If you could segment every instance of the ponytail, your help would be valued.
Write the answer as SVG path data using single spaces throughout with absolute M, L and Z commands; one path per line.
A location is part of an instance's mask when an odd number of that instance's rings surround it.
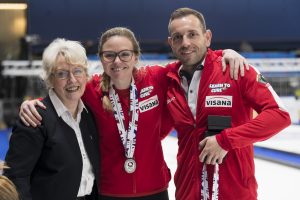
M 108 111 L 112 111 L 112 105 L 109 98 L 109 92 L 110 82 L 110 78 L 105 72 L 102 74 L 102 78 L 100 84 L 100 88 L 102 92 L 102 105 L 104 109 Z

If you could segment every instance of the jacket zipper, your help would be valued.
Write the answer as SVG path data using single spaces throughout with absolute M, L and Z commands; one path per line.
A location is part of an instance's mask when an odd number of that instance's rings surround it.
M 133 193 L 135 194 L 137 192 L 136 189 L 136 177 L 134 172 L 133 175 Z

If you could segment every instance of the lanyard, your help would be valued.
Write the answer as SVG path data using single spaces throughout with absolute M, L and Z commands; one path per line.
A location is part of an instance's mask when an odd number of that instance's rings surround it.
M 209 200 L 209 196 L 208 179 L 206 165 L 207 164 L 204 164 L 202 170 L 202 183 L 201 194 L 202 200 Z M 214 167 L 213 183 L 212 194 L 212 200 L 218 200 L 219 184 L 219 166 L 217 163 Z
M 119 97 L 115 90 L 111 86 L 109 93 L 110 100 L 112 104 L 113 112 L 114 110 L 114 115 L 117 125 L 120 137 L 125 150 L 125 154 L 126 158 L 133 158 L 136 144 L 136 138 L 138 119 L 139 110 L 138 107 L 138 92 L 135 84 L 133 79 L 132 79 L 130 87 L 130 105 L 131 119 L 129 123 L 129 127 L 127 132 L 125 129 L 124 122 L 125 121 L 124 114 L 120 101 Z

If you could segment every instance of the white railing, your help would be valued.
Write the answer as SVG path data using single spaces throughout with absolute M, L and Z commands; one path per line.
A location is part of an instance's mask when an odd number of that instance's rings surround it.
M 266 59 L 248 59 L 248 62 L 262 72 L 295 72 L 300 73 L 300 58 L 268 58 Z M 29 61 L 25 61 L 5 60 L 1 62 L 3 67 L 2 74 L 4 76 L 39 76 L 42 72 L 42 62 L 39 60 L 35 60 L 31 62 Z M 103 71 L 101 63 L 97 60 L 98 61 L 92 60 L 94 61 L 89 61 L 89 74 L 97 73 L 101 73 Z M 141 66 L 159 64 L 164 65 L 174 60 L 142 60 L 139 65 Z

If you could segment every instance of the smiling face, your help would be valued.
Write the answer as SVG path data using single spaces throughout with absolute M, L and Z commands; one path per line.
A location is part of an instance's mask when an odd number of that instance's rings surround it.
M 174 54 L 182 63 L 184 67 L 188 68 L 192 67 L 198 63 L 202 61 L 207 51 L 207 49 L 210 45 L 212 36 L 210 30 L 202 30 L 204 29 L 199 20 L 196 16 L 192 15 L 189 15 L 177 18 L 170 22 L 169 26 L 170 34 L 168 41 L 171 47 Z
M 83 95 L 88 78 L 87 72 L 86 72 L 85 68 L 79 65 L 73 65 L 68 63 L 65 58 L 61 55 L 59 55 L 56 60 L 56 64 L 51 77 L 50 82 L 56 94 L 62 102 L 66 107 L 69 107 L 69 105 L 77 105 L 82 95 Z
M 133 70 L 138 61 L 138 56 L 132 51 L 134 51 L 132 42 L 126 37 L 124 36 L 113 36 L 108 39 L 105 42 L 102 47 L 102 53 L 100 57 L 105 73 L 110 77 L 112 82 L 118 82 L 124 80 L 131 80 Z M 109 61 L 104 57 L 110 58 L 108 57 L 116 56 L 114 60 L 113 58 L 111 59 L 113 60 Z

